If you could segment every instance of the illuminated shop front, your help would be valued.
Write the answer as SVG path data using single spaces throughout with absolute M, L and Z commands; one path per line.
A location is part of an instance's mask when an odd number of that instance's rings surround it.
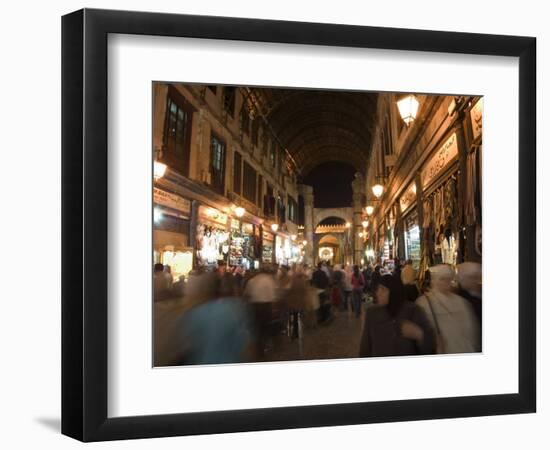
M 277 235 L 275 240 L 276 244 L 276 248 L 275 255 L 277 264 L 284 265 L 290 265 L 292 262 L 292 258 L 291 241 L 289 237 L 281 235 Z
M 457 261 L 459 232 L 458 219 L 459 214 L 458 191 L 458 146 L 456 133 L 452 133 L 444 142 L 422 171 L 422 184 L 425 190 L 423 204 L 424 219 L 423 224 L 427 247 L 431 261 L 435 264 L 444 263 L 454 265 Z
M 259 244 L 259 227 L 251 223 L 243 222 L 236 219 L 231 219 L 231 227 L 229 257 L 229 266 L 241 266 L 248 270 L 259 268 L 259 254 L 258 250 Z
M 274 243 L 275 237 L 273 234 L 263 230 L 262 237 L 262 263 L 274 263 Z
M 406 260 L 412 260 L 413 266 L 418 269 L 420 263 L 421 255 L 420 230 L 418 219 L 418 215 L 415 210 L 404 218 L 404 242 L 405 246 L 404 250 Z
M 193 249 L 189 242 L 190 230 L 190 217 L 191 201 L 177 195 L 155 187 L 153 195 L 154 199 L 153 247 L 154 251 L 154 263 L 160 263 L 169 267 L 174 280 L 178 280 L 180 276 L 186 276 L 193 268 Z
M 196 245 L 197 265 L 201 267 L 213 267 L 217 266 L 218 262 L 227 260 L 229 253 L 229 233 L 227 230 L 227 224 L 228 216 L 217 209 L 205 206 L 200 206 L 199 210 L 196 240 Z

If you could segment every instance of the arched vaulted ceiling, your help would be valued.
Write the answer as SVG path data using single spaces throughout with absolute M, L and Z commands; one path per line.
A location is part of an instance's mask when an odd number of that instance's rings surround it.
M 258 88 L 249 88 L 250 98 L 260 113 L 268 122 L 280 143 L 287 149 L 300 175 L 304 176 L 320 163 L 331 161 L 340 161 L 350 163 L 360 172 L 366 172 L 375 124 L 377 93 L 325 90 Z

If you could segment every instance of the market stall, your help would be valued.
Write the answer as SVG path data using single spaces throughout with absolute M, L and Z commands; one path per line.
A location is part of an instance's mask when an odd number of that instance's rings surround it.
M 262 263 L 274 263 L 274 244 L 275 236 L 271 233 L 263 230 L 262 237 Z
M 190 244 L 190 219 L 191 201 L 175 194 L 155 187 L 153 193 L 153 237 L 154 263 L 160 263 L 169 267 L 174 281 L 178 280 L 180 276 L 186 276 L 193 268 L 193 250 Z
M 231 219 L 231 235 L 229 253 L 229 266 L 241 266 L 247 270 L 259 268 L 259 254 L 258 250 L 259 236 L 259 227 L 251 223 L 243 222 L 236 219 Z
M 197 265 L 203 267 L 214 267 L 222 260 L 226 261 L 229 253 L 229 233 L 227 230 L 227 215 L 214 208 L 201 205 L 199 209 L 196 239 L 196 245 Z

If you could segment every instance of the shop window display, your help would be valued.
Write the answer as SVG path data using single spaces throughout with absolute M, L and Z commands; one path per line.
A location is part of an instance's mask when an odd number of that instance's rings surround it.
M 215 266 L 219 260 L 225 260 L 229 251 L 229 234 L 226 230 L 212 226 L 203 224 L 200 224 L 197 228 L 197 261 L 199 266 Z

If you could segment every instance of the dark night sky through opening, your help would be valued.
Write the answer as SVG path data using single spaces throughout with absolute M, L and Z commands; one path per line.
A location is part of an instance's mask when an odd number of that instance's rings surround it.
M 357 170 L 352 165 L 342 162 L 330 161 L 317 166 L 304 177 L 304 184 L 312 186 L 314 190 L 314 206 L 318 208 L 326 208 L 347 207 L 352 205 L 353 196 L 351 183 Z

